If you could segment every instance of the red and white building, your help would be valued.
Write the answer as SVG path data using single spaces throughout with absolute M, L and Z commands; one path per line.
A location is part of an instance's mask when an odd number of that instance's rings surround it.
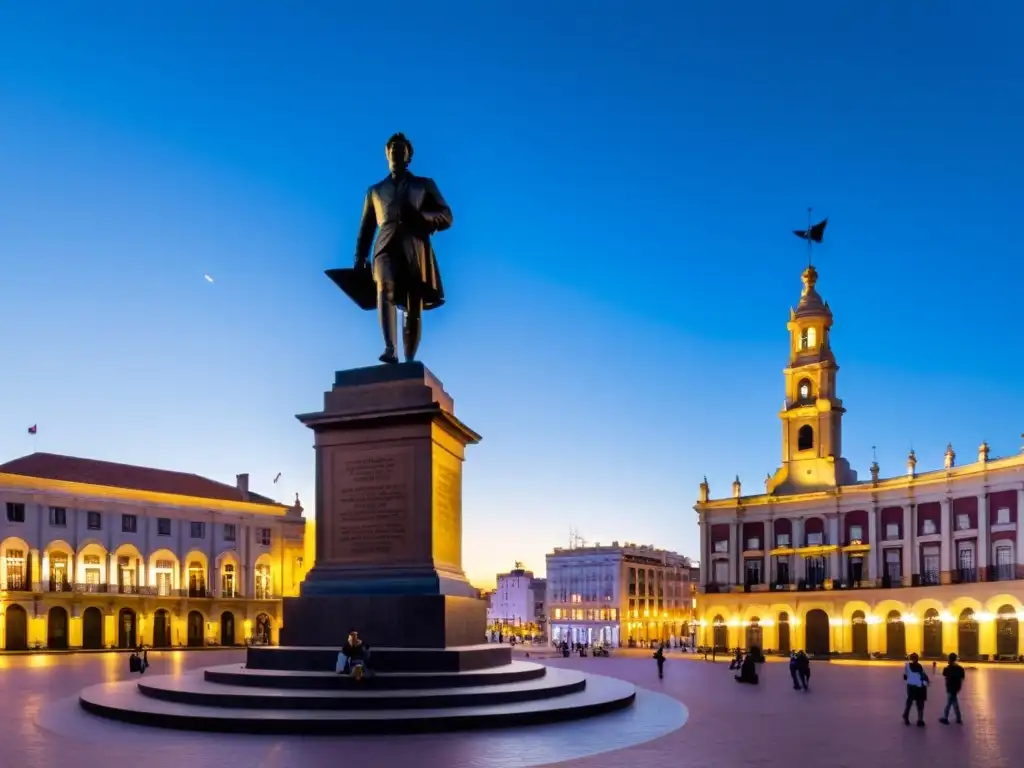
M 842 423 L 845 411 L 836 391 L 838 367 L 830 345 L 832 312 L 816 291 L 817 271 L 811 266 L 803 274 L 804 290 L 789 322 L 790 360 L 785 372 L 785 403 L 779 415 L 782 425 L 782 464 L 766 481 L 763 494 L 745 495 L 738 477 L 726 498 L 712 498 L 707 481 L 701 484 L 697 510 L 701 532 L 701 580 L 698 613 L 704 644 L 733 648 L 754 645 L 781 652 L 803 648 L 813 653 L 877 654 L 900 658 L 912 651 L 932 658 L 956 651 L 966 658 L 1020 656 L 1018 617 L 1024 618 L 1024 528 L 1018 517 L 1024 506 L 1024 453 L 995 459 L 983 442 L 967 464 L 958 465 L 952 445 L 946 449 L 941 470 L 918 472 L 915 452 L 909 453 L 904 473 L 884 479 L 874 462 L 867 478 L 859 478 L 842 455 Z

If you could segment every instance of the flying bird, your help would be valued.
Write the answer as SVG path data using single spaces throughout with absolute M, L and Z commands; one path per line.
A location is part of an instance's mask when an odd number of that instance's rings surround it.
M 273 482 L 275 484 L 277 484 L 280 479 L 282 475 L 281 471 L 274 477 Z
M 209 283 L 214 283 L 214 279 L 211 275 L 207 274 L 204 274 L 204 279 Z

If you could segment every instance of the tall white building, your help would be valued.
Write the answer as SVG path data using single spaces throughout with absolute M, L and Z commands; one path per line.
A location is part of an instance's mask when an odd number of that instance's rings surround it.
M 281 597 L 293 595 L 311 564 L 304 549 L 305 522 L 300 504 L 284 505 L 249 490 L 249 475 L 238 475 L 234 487 L 191 474 L 36 452 L 0 466 L 0 649 L 131 647 L 141 644 L 157 647 L 275 641 L 281 625 Z
M 546 611 L 552 640 L 623 646 L 633 641 L 638 643 L 680 641 L 689 637 L 693 629 L 693 570 L 688 559 L 674 552 L 628 543 L 613 542 L 610 546 L 595 545 L 569 548 L 557 548 L 546 556 L 547 570 Z
M 538 632 L 540 629 L 537 612 L 535 593 L 537 580 L 532 572 L 523 568 L 521 563 L 516 563 L 516 567 L 508 573 L 498 574 L 496 578 L 496 589 L 491 593 L 488 609 L 488 624 L 491 631 L 520 632 Z

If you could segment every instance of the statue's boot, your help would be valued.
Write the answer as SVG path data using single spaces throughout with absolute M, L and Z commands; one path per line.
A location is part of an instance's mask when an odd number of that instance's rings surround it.
M 380 325 L 385 343 L 385 349 L 379 359 L 382 363 L 395 364 L 399 362 L 396 352 L 397 318 L 397 312 L 393 301 L 383 289 L 378 294 L 378 308 Z
M 419 312 L 411 313 L 405 313 L 403 328 L 403 338 L 404 354 L 406 362 L 412 362 L 415 358 L 421 336 L 421 316 Z

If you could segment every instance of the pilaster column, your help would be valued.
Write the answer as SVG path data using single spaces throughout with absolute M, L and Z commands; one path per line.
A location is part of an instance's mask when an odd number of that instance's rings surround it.
M 739 563 L 741 559 L 739 555 L 739 521 L 730 521 L 729 546 L 729 562 L 730 584 L 738 584 L 743 583 L 738 579 Z
M 947 496 L 941 503 L 941 512 L 940 529 L 942 536 L 940 550 L 940 584 L 947 584 L 951 582 L 953 537 L 952 514 L 952 500 Z
M 699 572 L 700 586 L 705 587 L 709 581 L 709 572 L 711 565 L 709 554 L 710 545 L 709 547 L 710 527 L 706 520 L 702 517 L 699 524 L 700 535 L 701 539 L 700 546 L 700 570 Z
M 912 561 L 912 533 L 911 528 L 913 523 L 911 509 L 910 505 L 903 505 L 902 510 L 903 516 L 901 533 L 903 542 L 902 547 L 902 585 L 907 586 L 911 585 Z
M 832 545 L 840 545 L 840 518 L 838 513 L 833 513 L 827 517 L 828 525 L 828 537 L 827 544 Z M 840 567 L 840 552 L 837 550 L 830 553 L 829 558 L 829 578 L 834 579 L 841 579 L 842 571 Z
M 764 552 L 763 559 L 763 583 L 767 585 L 771 584 L 773 580 L 771 570 L 771 558 L 770 551 L 772 548 L 772 540 L 774 525 L 774 520 L 770 518 L 764 521 L 761 546 Z
M 803 518 L 791 518 L 791 546 L 795 548 L 803 546 L 804 542 L 804 522 Z M 800 555 L 796 554 L 791 557 L 791 578 L 794 584 L 799 582 L 803 578 L 805 573 L 803 559 Z
M 44 592 L 48 592 L 50 589 L 50 573 L 49 552 L 44 551 L 42 555 L 41 566 L 41 576 L 42 588 Z
M 867 542 L 870 548 L 867 554 L 867 559 L 868 571 L 866 576 L 869 582 L 874 583 L 878 578 L 878 564 L 881 550 L 879 538 L 877 521 L 878 517 L 878 509 L 873 507 L 868 513 L 868 521 Z
M 977 506 L 978 510 L 977 521 L 977 546 L 976 559 L 979 581 L 987 580 L 986 570 L 988 565 L 989 533 L 988 493 L 986 492 L 977 496 Z
M 918 505 L 911 502 L 910 507 L 911 516 L 910 541 L 912 560 L 910 573 L 917 576 L 920 572 L 920 554 L 918 542 L 919 523 L 918 514 Z
M 1024 518 L 1024 487 L 1017 490 L 1016 527 L 1015 561 L 1017 564 L 1016 572 L 1017 579 L 1023 575 L 1021 565 L 1024 565 Z
M 112 587 L 116 587 L 117 583 L 117 558 L 115 554 L 111 553 L 108 558 L 107 579 L 107 584 Z

